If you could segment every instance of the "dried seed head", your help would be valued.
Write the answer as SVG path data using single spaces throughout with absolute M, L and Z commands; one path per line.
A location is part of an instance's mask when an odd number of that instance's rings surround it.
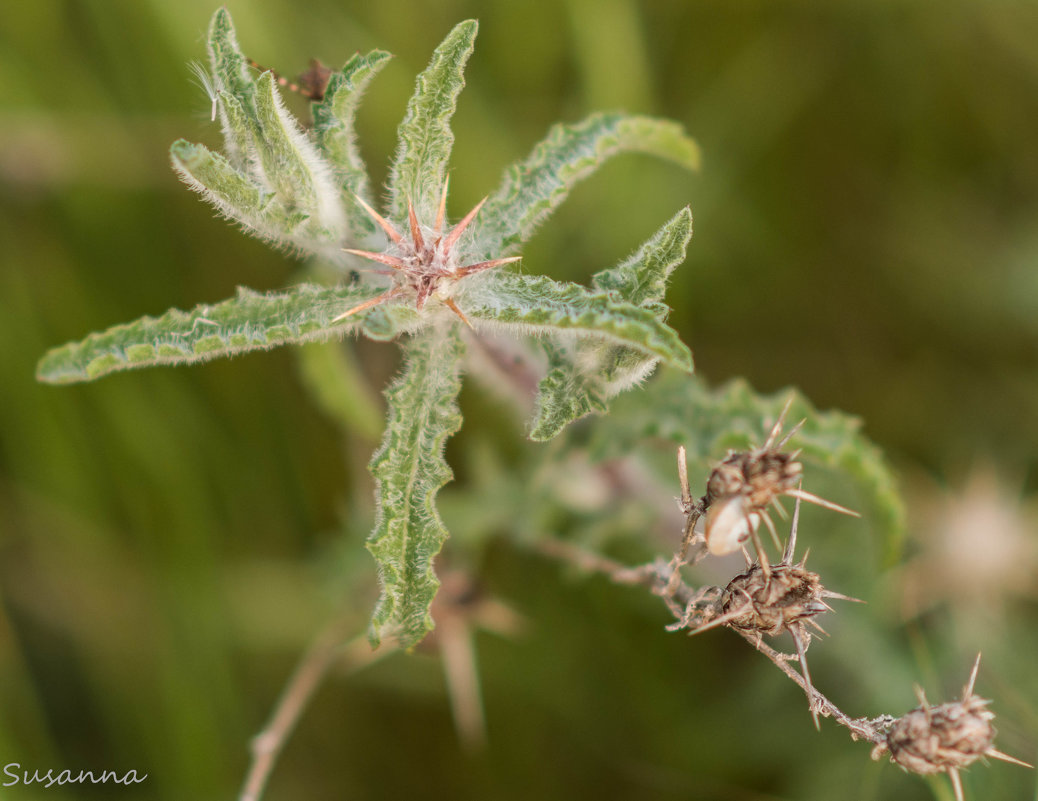
M 802 465 L 789 454 L 755 450 L 748 452 L 730 452 L 723 462 L 714 469 L 707 482 L 706 502 L 707 506 L 736 495 L 744 495 L 753 507 L 764 508 L 775 498 L 797 487 L 803 472 Z
M 921 705 L 893 721 L 885 731 L 883 740 L 873 749 L 872 758 L 877 759 L 889 751 L 891 760 L 907 771 L 925 775 L 947 772 L 952 782 L 956 799 L 962 801 L 963 797 L 958 770 L 967 767 L 981 757 L 987 756 L 1028 767 L 1032 766 L 995 749 L 993 744 L 996 731 L 991 722 L 995 715 L 986 707 L 991 701 L 972 695 L 980 661 L 978 653 L 969 681 L 964 689 L 962 700 L 934 706 L 929 705 L 921 689 L 916 688 Z
M 795 453 L 784 453 L 780 451 L 799 428 L 802 422 L 780 439 L 782 425 L 790 404 L 788 402 L 763 445 L 744 452 L 731 452 L 711 473 L 707 482 L 707 491 L 693 510 L 695 514 L 705 515 L 704 537 L 709 551 L 716 556 L 736 551 L 751 536 L 767 573 L 767 567 L 755 532 L 761 522 L 765 524 L 777 543 L 778 536 L 768 510 L 773 506 L 782 511 L 777 501 L 780 496 L 789 496 L 857 517 L 855 512 L 799 489 L 803 468 Z
M 986 707 L 990 701 L 974 697 L 962 701 L 943 704 L 935 707 L 920 706 L 896 720 L 886 734 L 885 748 L 890 751 L 891 760 L 911 772 L 922 774 L 932 774 L 968 766 L 991 749 L 996 731 L 990 721 L 995 717 Z
M 818 709 L 805 654 L 813 636 L 807 625 L 824 634 L 814 617 L 831 609 L 824 599 L 831 598 L 858 600 L 826 590 L 817 574 L 805 569 L 806 558 L 795 564 L 791 560 L 795 548 L 801 501 L 798 497 L 794 510 L 790 531 L 781 561 L 770 566 L 765 562 L 756 563 L 743 573 L 735 577 L 716 597 L 716 601 L 704 603 L 706 597 L 694 596 L 685 614 L 680 627 L 694 624 L 691 634 L 724 625 L 754 637 L 759 646 L 763 635 L 774 636 L 788 631 L 795 645 L 811 714 L 818 728 Z
M 803 566 L 780 563 L 772 565 L 767 577 L 759 564 L 754 564 L 750 569 L 734 578 L 725 589 L 721 601 L 722 614 L 731 614 L 727 625 L 740 630 L 774 636 L 791 629 L 793 625 L 810 619 L 830 609 L 822 598 L 829 597 L 817 574 L 807 570 Z

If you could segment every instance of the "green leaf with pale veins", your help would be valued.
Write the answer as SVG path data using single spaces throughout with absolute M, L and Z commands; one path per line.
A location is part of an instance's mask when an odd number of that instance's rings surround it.
M 608 399 L 644 379 L 655 366 L 657 358 L 627 347 L 590 342 L 582 339 L 568 348 L 550 347 L 548 371 L 540 383 L 530 437 L 538 442 L 554 438 L 571 422 L 590 413 L 604 413 L 608 408 Z M 687 206 L 667 223 L 633 255 L 615 268 L 597 273 L 591 281 L 595 289 L 610 293 L 653 314 L 662 325 L 670 309 L 662 303 L 669 274 L 685 259 L 686 249 L 692 235 L 692 216 Z
M 412 200 L 420 221 L 432 220 L 437 208 L 454 139 L 450 126 L 450 120 L 456 107 L 458 96 L 464 85 L 463 71 L 474 46 L 479 23 L 475 20 L 468 20 L 458 24 L 435 50 L 430 64 L 418 77 L 415 90 L 398 130 L 398 147 L 388 180 L 389 199 L 388 206 L 390 218 L 399 222 L 406 219 L 408 198 Z
M 351 226 L 365 234 L 374 232 L 375 225 L 369 216 L 356 204 L 354 196 L 359 196 L 371 204 L 368 172 L 357 147 L 354 123 L 358 104 L 366 87 L 392 56 L 384 51 L 375 50 L 365 55 L 357 54 L 350 59 L 342 69 L 332 74 L 322 100 L 311 105 L 314 122 L 314 132 L 319 147 L 332 167 Z
M 434 626 L 429 609 L 439 585 L 432 564 L 448 534 L 435 507 L 435 495 L 453 476 L 442 455 L 447 438 L 461 427 L 461 416 L 456 400 L 461 387 L 460 374 L 463 346 L 455 325 L 430 327 L 405 345 L 405 370 L 386 391 L 390 415 L 381 446 L 371 459 L 370 470 L 375 479 L 378 508 L 376 523 L 367 545 L 378 564 L 382 593 L 371 622 L 370 638 L 375 646 L 385 637 L 394 637 L 404 649 L 417 644 Z
M 132 323 L 120 325 L 49 351 L 38 364 L 37 379 L 50 383 L 67 383 L 89 381 L 116 371 L 167 364 L 189 364 L 255 350 L 264 350 L 283 345 L 327 340 L 358 328 L 370 312 L 358 314 L 336 323 L 331 321 L 345 311 L 381 293 L 381 288 L 362 285 L 329 288 L 305 284 L 282 292 L 260 293 L 240 287 L 234 298 L 215 304 L 200 305 L 189 311 L 173 309 L 158 317 L 144 317 Z M 399 307 L 393 313 L 414 316 L 414 311 Z
M 692 370 L 692 354 L 675 331 L 659 320 L 652 311 L 620 300 L 614 293 L 592 292 L 577 284 L 557 282 L 542 276 L 528 276 L 497 270 L 485 281 L 470 280 L 469 285 L 461 284 L 458 299 L 459 306 L 474 324 L 510 331 L 517 334 L 589 337 L 611 344 L 623 345 L 685 371 Z
M 863 513 L 868 523 L 883 536 L 885 562 L 892 563 L 899 555 L 905 532 L 905 513 L 892 470 L 877 446 L 861 433 L 861 419 L 838 411 L 818 412 L 800 392 L 787 389 L 768 396 L 757 393 L 742 379 L 713 390 L 700 379 L 671 373 L 649 382 L 636 396 L 630 395 L 614 401 L 610 414 L 597 421 L 589 448 L 595 460 L 619 458 L 655 439 L 686 446 L 693 495 L 703 494 L 709 473 L 730 449 L 742 450 L 762 443 L 790 397 L 793 401 L 786 418 L 786 431 L 802 419 L 806 422 L 790 442 L 788 450 L 801 449 L 800 459 L 805 465 L 804 490 L 814 491 L 814 466 L 850 479 L 858 497 L 827 497 L 833 501 Z M 665 481 L 676 475 L 672 451 L 662 459 Z
M 617 113 L 594 115 L 575 125 L 555 125 L 526 160 L 507 168 L 500 189 L 488 200 L 475 223 L 478 227 L 472 237 L 486 259 L 511 255 L 530 237 L 537 226 L 566 198 L 573 187 L 612 157 L 625 152 L 644 153 L 671 160 L 689 169 L 698 169 L 700 160 L 698 145 L 674 121 Z

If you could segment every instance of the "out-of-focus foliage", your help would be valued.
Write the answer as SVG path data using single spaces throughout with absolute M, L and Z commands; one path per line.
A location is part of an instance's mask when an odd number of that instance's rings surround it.
M 228 4 L 251 57 L 290 76 L 315 56 L 335 65 L 377 46 L 398 54 L 380 74 L 380 103 L 359 110 L 360 148 L 370 165 L 389 163 L 396 124 L 431 49 L 460 18 L 480 17 L 481 39 L 454 122 L 451 213 L 464 212 L 551 123 L 607 107 L 674 118 L 696 133 L 703 150 L 703 173 L 695 178 L 652 161 L 613 165 L 578 190 L 526 250 L 526 263 L 551 264 L 553 277 L 582 281 L 636 246 L 678 207 L 691 204 L 697 235 L 668 292 L 672 324 L 695 349 L 698 370 L 714 383 L 742 375 L 763 392 L 794 384 L 820 408 L 839 407 L 865 419 L 865 431 L 903 467 L 958 480 L 979 453 L 1030 479 L 1021 492 L 1033 494 L 1038 435 L 1038 225 L 1038 51 L 1038 12 L 1025 3 L 662 2 L 374 3 L 254 1 Z M 0 336 L 0 711 L 0 764 L 147 771 L 136 798 L 232 797 L 245 767 L 247 746 L 312 632 L 348 604 L 361 631 L 376 594 L 342 597 L 371 566 L 360 545 L 370 525 L 369 426 L 344 439 L 301 390 L 288 353 L 108 379 L 99 385 L 56 390 L 33 382 L 34 361 L 45 348 L 121 320 L 229 296 L 240 283 L 264 292 L 285 286 L 295 265 L 216 219 L 168 170 L 167 145 L 181 135 L 215 147 L 206 95 L 189 81 L 213 3 L 109 2 L 7 4 L 0 13 Z M 529 623 L 515 638 L 477 637 L 490 748 L 478 756 L 459 750 L 436 656 L 392 657 L 375 670 L 330 680 L 284 755 L 267 797 L 738 798 L 752 791 L 796 799 L 830 799 L 852 787 L 860 798 L 930 798 L 927 785 L 868 759 L 867 749 L 826 726 L 815 735 L 798 690 L 727 631 L 691 640 L 661 630 L 668 620 L 655 598 L 581 577 L 512 543 L 525 530 L 573 531 L 612 497 L 608 470 L 597 485 L 572 487 L 569 506 L 538 511 L 517 502 L 510 474 L 532 476 L 547 446 L 521 442 L 522 427 L 490 387 L 461 394 L 467 429 L 447 449 L 458 482 L 442 492 L 442 513 L 460 546 L 445 557 L 482 575 L 486 592 L 506 599 Z M 935 700 L 954 697 L 974 651 L 986 652 L 977 691 L 994 701 L 1002 749 L 1034 762 L 1038 724 L 1034 594 L 1015 592 L 965 631 L 946 591 L 920 617 L 902 620 L 902 579 L 923 567 L 881 573 L 845 520 L 813 542 L 811 561 L 836 589 L 870 601 L 835 614 L 811 654 L 813 679 L 857 715 L 911 708 L 913 680 Z M 1034 775 L 1008 766 L 975 767 L 964 777 L 970 798 L 1010 799 L 1034 793 Z M 397 369 L 393 347 L 367 343 L 358 352 L 361 378 L 380 388 Z M 17 798 L 86 798 L 86 790 L 34 787 L 9 790 Z M 675 482 L 643 488 L 661 514 L 674 513 Z M 465 529 L 501 534 L 491 550 L 467 557 Z M 596 534 L 607 548 L 630 513 L 624 500 Z M 407 772 L 389 753 L 408 752 Z

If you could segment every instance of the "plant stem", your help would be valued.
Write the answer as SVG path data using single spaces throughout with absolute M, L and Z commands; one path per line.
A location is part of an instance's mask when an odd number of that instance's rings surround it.
M 363 634 L 344 644 L 349 630 L 353 628 L 355 621 L 352 611 L 331 622 L 315 639 L 298 664 L 294 673 L 285 687 L 266 727 L 253 739 L 250 747 L 252 759 L 239 797 L 240 801 L 259 801 L 278 757 L 300 717 L 322 680 L 336 660 L 343 658 L 350 670 L 356 670 L 375 662 L 394 650 L 391 646 L 373 652 Z
M 773 662 L 776 666 L 799 686 L 813 699 L 814 707 L 820 715 L 831 718 L 848 729 L 855 740 L 862 739 L 875 743 L 879 743 L 884 740 L 883 736 L 867 718 L 854 719 L 845 714 L 819 691 L 807 683 L 802 675 L 794 669 L 784 655 L 767 645 L 753 633 L 734 629 L 757 650 Z
M 565 560 L 583 570 L 607 575 L 614 583 L 647 587 L 666 602 L 671 611 L 681 621 L 684 613 L 676 602 L 688 604 L 699 595 L 695 589 L 680 579 L 674 580 L 675 571 L 674 560 L 667 564 L 660 561 L 632 568 L 610 559 L 563 542 L 548 539 L 538 544 L 539 550 L 547 555 Z M 819 691 L 805 681 L 804 677 L 791 666 L 786 656 L 767 645 L 757 635 L 733 628 L 757 650 L 768 658 L 809 695 L 818 714 L 832 718 L 850 731 L 853 739 L 862 739 L 877 744 L 884 741 L 883 733 L 875 721 L 865 718 L 852 718 L 843 712 Z

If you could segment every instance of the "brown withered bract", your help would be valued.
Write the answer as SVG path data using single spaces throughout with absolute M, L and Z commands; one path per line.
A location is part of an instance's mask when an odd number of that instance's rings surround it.
M 464 278 L 497 266 L 517 261 L 522 257 L 510 257 L 463 265 L 459 263 L 453 247 L 487 200 L 482 199 L 449 233 L 443 234 L 448 186 L 445 181 L 434 226 L 424 232 L 417 219 L 412 203 L 408 200 L 409 237 L 402 234 L 390 223 L 357 196 L 356 201 L 385 232 L 391 243 L 390 249 L 381 253 L 352 249 L 343 249 L 347 252 L 385 265 L 392 269 L 375 271 L 395 277 L 397 284 L 386 292 L 347 311 L 332 320 L 333 323 L 407 293 L 415 293 L 417 309 L 421 310 L 429 297 L 435 296 L 467 325 L 472 328 L 471 323 L 451 297 L 454 283 Z
M 889 751 L 891 760 L 907 771 L 925 775 L 947 772 L 952 782 L 956 800 L 964 801 L 959 770 L 968 766 L 984 755 L 1028 767 L 1032 766 L 995 749 L 993 744 L 996 731 L 991 722 L 995 716 L 987 707 L 990 701 L 972 695 L 981 657 L 978 653 L 969 681 L 965 687 L 961 700 L 934 706 L 929 705 L 920 687 L 916 691 L 921 705 L 893 721 L 885 733 L 885 739 L 873 749 L 872 756 L 876 760 Z

